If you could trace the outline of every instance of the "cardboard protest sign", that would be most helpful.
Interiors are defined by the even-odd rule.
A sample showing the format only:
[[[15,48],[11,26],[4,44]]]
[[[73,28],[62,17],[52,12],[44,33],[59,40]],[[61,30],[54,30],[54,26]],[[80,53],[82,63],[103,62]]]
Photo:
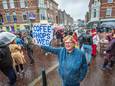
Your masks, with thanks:
[[[37,42],[38,45],[42,45],[49,46],[51,41],[53,38],[53,29],[51,25],[45,24],[37,24],[33,25],[33,29],[32,27],[33,32],[32,33],[34,38]]]

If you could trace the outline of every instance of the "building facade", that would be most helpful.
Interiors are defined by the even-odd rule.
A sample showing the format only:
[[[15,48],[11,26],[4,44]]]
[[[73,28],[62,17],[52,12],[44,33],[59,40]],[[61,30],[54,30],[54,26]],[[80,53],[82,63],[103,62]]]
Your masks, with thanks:
[[[102,0],[90,0],[89,5],[89,10],[88,15],[86,15],[87,20],[86,18],[87,21],[86,22],[90,25],[87,27],[91,28],[95,28],[97,26],[100,19],[100,12],[101,2],[100,1]],[[95,25],[96,25],[96,26],[95,27]]]
[[[46,0],[47,6],[47,14],[48,22],[53,24],[57,24],[58,22],[58,3],[56,1],[52,0]]]
[[[58,10],[58,24],[66,27],[64,28],[67,30],[71,30],[74,22],[74,19],[68,14],[67,14],[65,10],[61,11],[63,10]]]
[[[100,0],[94,0],[93,4],[91,6],[90,11],[91,9],[91,13],[90,18],[91,16],[90,21],[99,21],[100,13],[100,4],[101,6]]]
[[[114,21],[115,23],[115,0],[101,0],[101,4],[100,13],[100,17],[101,21]]]
[[[19,26],[23,26],[27,27],[25,26],[28,25],[30,21],[37,22],[39,22],[39,13],[37,13],[38,5],[38,3],[36,3],[36,0],[0,0],[0,7],[1,5],[0,10],[0,14],[2,15],[3,19],[2,23],[4,24],[2,25],[10,28],[10,27],[12,28],[16,28],[17,24]],[[20,27],[20,28],[24,28],[25,27]]]
[[[61,25],[72,25],[74,20],[73,19],[69,14],[68,15],[64,9],[64,11],[60,10],[58,10],[58,23]]]
[[[89,19],[88,24],[90,24],[91,28],[93,28],[99,25],[100,24],[102,24],[104,22],[114,22],[115,24],[115,0],[90,0],[89,5]]]
[[[49,22],[50,23],[57,23],[57,19],[55,18],[57,18],[58,10],[57,11],[58,7],[58,4],[53,0],[0,0],[0,21],[2,24],[2,26],[7,28],[8,30],[9,28],[12,29],[22,28],[20,29],[27,28],[31,28],[31,24],[38,23],[39,23],[43,20],[45,20]],[[52,21],[49,21],[50,20]]]

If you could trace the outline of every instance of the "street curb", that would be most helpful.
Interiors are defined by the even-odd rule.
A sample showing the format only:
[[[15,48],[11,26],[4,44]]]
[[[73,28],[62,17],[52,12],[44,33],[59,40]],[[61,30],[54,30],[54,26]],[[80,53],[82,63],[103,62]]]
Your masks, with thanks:
[[[30,83],[29,82],[28,86],[35,86],[36,83],[42,79],[42,75],[39,76],[39,77],[35,79]],[[51,67],[46,71],[46,76],[48,74],[58,67],[59,64],[55,64],[55,65]]]

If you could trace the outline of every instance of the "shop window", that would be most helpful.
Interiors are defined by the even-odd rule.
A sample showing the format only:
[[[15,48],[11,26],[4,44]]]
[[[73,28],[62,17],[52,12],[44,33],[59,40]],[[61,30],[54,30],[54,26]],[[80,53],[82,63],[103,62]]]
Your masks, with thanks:
[[[10,22],[11,21],[11,17],[9,12],[6,13],[6,18],[7,22]]]
[[[2,5],[4,9],[8,9],[8,7],[7,0],[2,0]]]
[[[110,3],[113,3],[113,0],[109,0],[106,2]]]
[[[27,8],[28,6],[28,0],[20,0],[20,7],[23,8]]]
[[[1,13],[0,14],[0,23],[3,23],[3,17]]]
[[[45,20],[46,18],[46,11],[44,10],[40,10],[40,18],[41,20]]]
[[[96,14],[96,9],[94,9],[94,19],[97,15]]]
[[[17,20],[16,12],[13,12],[13,19],[16,24]]]
[[[10,6],[10,8],[15,8],[14,1],[15,0],[9,0]]]
[[[27,20],[27,15],[24,11],[23,16],[23,20]]]
[[[106,16],[111,16],[112,12],[112,8],[107,8],[106,11]]]

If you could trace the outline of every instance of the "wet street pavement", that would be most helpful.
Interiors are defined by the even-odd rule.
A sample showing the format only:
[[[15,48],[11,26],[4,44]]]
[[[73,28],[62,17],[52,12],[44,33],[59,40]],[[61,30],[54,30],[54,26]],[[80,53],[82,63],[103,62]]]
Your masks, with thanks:
[[[88,73],[85,79],[84,80],[81,84],[81,86],[115,86],[115,66],[112,71],[106,70],[108,71],[102,71],[100,67],[100,66],[103,62],[103,58],[101,56],[97,56],[94,60],[93,58],[92,65],[90,65]],[[49,86],[61,86],[61,81],[59,76],[58,73],[57,69],[53,71],[48,74],[47,77],[48,81],[47,79],[48,85]],[[40,82],[39,82],[34,86],[42,86],[41,80]]]
[[[48,69],[56,64],[57,64],[57,60],[54,55],[50,54],[46,56],[44,55],[43,50],[42,52],[40,48],[35,47],[34,50],[34,55],[35,63],[34,65],[30,65],[28,61],[26,65],[25,66],[25,73],[20,78],[18,77],[17,81],[16,86],[27,86],[31,83],[37,78],[41,75],[41,71],[43,68],[43,66],[46,70]],[[102,71],[100,68],[100,66],[103,62],[103,56],[98,55],[94,60],[93,58],[92,65],[90,65],[88,73],[85,79],[81,84],[81,86],[115,86],[115,66],[112,71]],[[61,81],[57,71],[57,69],[53,70],[52,72],[48,73],[47,78],[48,86],[61,86]],[[0,75],[0,86],[8,86],[7,81],[8,83],[8,80],[1,72]],[[41,80],[37,82],[34,86],[42,86],[42,82]]]
[[[51,54],[48,54],[46,57],[45,55],[41,49],[37,47],[34,47],[34,56],[35,64],[31,65],[30,66],[29,61],[27,57],[26,56],[27,61],[27,65],[26,63],[24,67],[25,69],[24,70],[24,74],[21,75],[21,76],[17,78],[17,81],[16,86],[28,86],[29,82],[30,83],[36,78],[41,75],[41,72],[44,67],[46,70],[52,66],[57,63],[56,60],[57,59],[53,57],[56,57]],[[8,80],[6,76],[0,72],[0,86],[8,86]]]

